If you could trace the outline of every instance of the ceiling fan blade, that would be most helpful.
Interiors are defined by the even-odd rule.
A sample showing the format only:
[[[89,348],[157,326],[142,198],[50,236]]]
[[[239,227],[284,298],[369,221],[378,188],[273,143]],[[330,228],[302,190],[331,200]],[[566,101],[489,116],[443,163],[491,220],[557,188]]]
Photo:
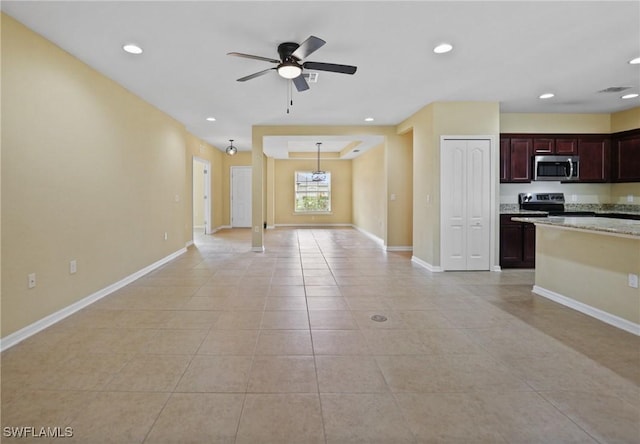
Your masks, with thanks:
[[[306,69],[333,72],[347,74],[354,74],[358,68],[356,66],[346,65],[327,63],[317,62],[313,62],[309,61],[304,63],[303,66]]]
[[[274,68],[269,68],[241,78],[237,79],[237,81],[242,82],[258,77],[264,75],[273,70],[276,70],[275,66]]]
[[[299,75],[298,77],[292,79],[293,82],[299,92],[304,91],[309,89],[309,86],[304,76],[303,75]]]
[[[280,61],[275,59],[258,56],[246,54],[235,52],[229,52],[231,53],[227,53],[227,55],[246,58],[258,60],[265,61],[278,64],[281,63]]]
[[[314,36],[310,36],[310,37],[300,44],[299,46],[291,55],[297,59],[301,60],[307,57],[321,47],[327,42],[319,38]]]

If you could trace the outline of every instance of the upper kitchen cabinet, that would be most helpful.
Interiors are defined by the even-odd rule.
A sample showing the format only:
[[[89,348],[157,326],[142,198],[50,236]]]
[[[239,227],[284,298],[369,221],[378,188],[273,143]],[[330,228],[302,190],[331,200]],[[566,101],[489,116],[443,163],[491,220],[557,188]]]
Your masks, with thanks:
[[[537,136],[533,138],[533,150],[535,155],[543,155],[547,154],[552,155],[573,155],[577,154],[577,138],[573,137],[567,137]]]
[[[612,175],[611,180],[614,182],[640,182],[640,129],[617,133],[612,136],[612,145],[611,149],[612,153],[611,168]]]
[[[500,141],[501,161],[501,182],[520,183],[525,182],[531,182],[532,163],[531,163],[533,152],[533,138],[507,137],[502,137]]]
[[[500,182],[509,182],[509,176],[510,170],[509,166],[510,158],[510,139],[502,137],[500,139]]]
[[[580,182],[607,182],[610,178],[610,137],[598,135],[590,136],[585,135],[578,138],[578,154],[580,157]]]

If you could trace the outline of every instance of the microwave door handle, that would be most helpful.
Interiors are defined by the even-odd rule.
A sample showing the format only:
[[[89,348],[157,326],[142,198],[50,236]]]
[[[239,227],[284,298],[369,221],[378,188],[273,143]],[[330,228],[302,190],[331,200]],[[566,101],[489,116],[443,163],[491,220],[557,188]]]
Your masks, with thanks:
[[[569,160],[568,158],[569,170],[569,174],[567,178],[567,180],[571,180],[573,176],[574,166],[573,168],[573,163],[570,158]]]

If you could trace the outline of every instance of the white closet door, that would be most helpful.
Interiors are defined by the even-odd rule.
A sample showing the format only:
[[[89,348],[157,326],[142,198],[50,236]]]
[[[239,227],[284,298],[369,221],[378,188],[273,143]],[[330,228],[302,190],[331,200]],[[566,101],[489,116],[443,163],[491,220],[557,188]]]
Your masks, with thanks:
[[[467,147],[467,169],[466,173],[467,179],[466,205],[467,211],[467,233],[466,270],[489,270],[490,266],[490,147],[489,140],[469,140]]]
[[[442,245],[447,247],[441,251],[441,259],[443,270],[466,270],[467,219],[466,196],[467,189],[466,172],[467,155],[466,150],[466,140],[447,140],[446,145],[443,149],[441,185],[441,206],[443,226],[441,230]]]
[[[441,153],[441,265],[444,270],[489,270],[490,258],[490,140],[463,140],[449,139],[442,142]]]

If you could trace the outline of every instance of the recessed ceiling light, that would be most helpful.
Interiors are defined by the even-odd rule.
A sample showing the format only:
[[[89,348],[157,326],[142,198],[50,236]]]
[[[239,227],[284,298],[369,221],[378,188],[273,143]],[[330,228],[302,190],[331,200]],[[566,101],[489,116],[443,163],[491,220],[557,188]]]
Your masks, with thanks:
[[[216,118],[214,117],[207,117],[206,120],[210,122],[212,122],[216,121]]]
[[[637,57],[633,59],[628,62],[630,64],[640,64],[640,57]]]
[[[639,96],[639,94],[635,93],[629,93],[631,94],[627,94],[620,97],[623,99],[630,99],[635,98]]]
[[[135,44],[129,43],[131,44],[127,44],[123,45],[123,50],[128,53],[133,54],[141,54],[143,51],[141,47]]]
[[[364,119],[366,122],[370,122],[374,121],[374,118],[372,117],[368,117]]]
[[[452,45],[448,43],[442,43],[433,48],[433,52],[439,54],[441,54],[449,52],[453,49]]]
[[[555,96],[553,93],[544,93],[539,96],[540,99],[547,99],[551,98]]]

